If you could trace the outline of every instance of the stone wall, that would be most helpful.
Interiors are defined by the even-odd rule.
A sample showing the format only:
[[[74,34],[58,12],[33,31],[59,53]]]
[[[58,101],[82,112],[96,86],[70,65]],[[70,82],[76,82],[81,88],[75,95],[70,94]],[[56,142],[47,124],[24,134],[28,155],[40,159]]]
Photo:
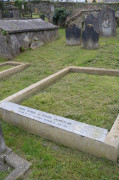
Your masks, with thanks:
[[[0,34],[0,57],[3,57],[9,60],[10,59],[14,58],[17,55],[22,51],[27,49],[31,48],[33,49],[38,47],[46,43],[56,40],[56,39],[58,36],[58,29],[54,29],[52,30],[42,30],[38,32],[27,32],[11,34],[4,34],[4,33],[1,29]]]
[[[115,11],[119,9],[119,3],[95,3],[97,4],[89,3],[83,3],[67,2],[57,2],[41,1],[37,2],[39,1],[34,2],[36,1],[32,2],[28,2],[28,7],[33,11],[31,12],[35,12],[35,10],[36,8],[38,12],[41,13],[46,14],[44,15],[48,18],[49,22],[52,22],[52,18],[55,10],[57,8],[64,8],[68,10],[72,10],[71,11],[75,10],[79,8],[89,8],[91,6],[95,5],[99,8],[101,8],[105,5],[108,5],[109,7],[114,9]]]
[[[20,13],[18,9],[5,9],[1,11],[1,15],[0,18],[20,18],[21,17]]]
[[[117,2],[118,4],[119,0],[103,0],[103,2],[109,3],[113,3]]]

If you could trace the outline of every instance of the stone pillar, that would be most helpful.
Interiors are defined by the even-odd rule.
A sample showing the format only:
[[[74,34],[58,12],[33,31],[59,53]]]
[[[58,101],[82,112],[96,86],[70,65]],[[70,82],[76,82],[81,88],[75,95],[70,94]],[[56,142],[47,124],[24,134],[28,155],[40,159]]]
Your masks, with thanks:
[[[82,47],[86,49],[97,49],[99,45],[99,33],[97,33],[94,29],[93,25],[89,24],[89,26],[88,24],[82,34]]]
[[[6,149],[6,147],[4,139],[2,132],[1,125],[0,127],[0,153],[3,153]]]
[[[80,45],[81,41],[81,29],[75,26],[77,25],[74,24],[70,27],[66,28],[66,43],[69,45]]]

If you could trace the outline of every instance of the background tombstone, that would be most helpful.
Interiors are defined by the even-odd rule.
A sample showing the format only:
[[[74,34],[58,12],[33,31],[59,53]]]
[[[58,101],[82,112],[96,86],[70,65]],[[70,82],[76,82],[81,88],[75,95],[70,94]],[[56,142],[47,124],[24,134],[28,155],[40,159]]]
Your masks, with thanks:
[[[66,28],[66,43],[69,45],[79,45],[81,42],[81,29],[75,26],[77,25],[73,24],[73,26]]]
[[[0,153],[4,152],[6,149],[6,147],[4,139],[2,132],[1,125],[0,127]]]
[[[89,14],[85,20],[85,28],[88,24],[92,24],[94,28],[94,30],[98,32],[99,34],[99,23],[98,18],[100,14],[100,11],[95,17],[93,14]]]
[[[97,33],[94,29],[93,25],[89,24],[89,26],[88,24],[82,34],[82,47],[86,49],[95,49],[99,47],[99,42],[98,44],[99,40],[99,33]]]
[[[116,34],[116,24],[115,11],[113,9],[106,7],[104,7],[101,12],[101,13],[99,17],[99,23],[100,31],[100,35],[109,37],[110,36],[115,36]]]

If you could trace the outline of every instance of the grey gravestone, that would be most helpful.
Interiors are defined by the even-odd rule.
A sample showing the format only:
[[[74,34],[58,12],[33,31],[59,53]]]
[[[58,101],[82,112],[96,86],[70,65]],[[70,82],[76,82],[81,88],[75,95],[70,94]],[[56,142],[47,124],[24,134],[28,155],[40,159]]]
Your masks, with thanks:
[[[2,132],[1,125],[0,127],[0,153],[4,152],[6,149],[6,147],[4,139]]]
[[[89,24],[89,26],[88,24],[82,34],[82,47],[86,49],[94,49],[98,48],[99,44],[98,41],[99,43],[99,33],[97,33],[94,29],[93,25]]]
[[[100,31],[100,35],[109,37],[110,36],[115,36],[116,34],[116,24],[115,11],[113,9],[106,7],[105,6],[102,10],[100,15],[99,16],[99,23]]]
[[[97,17],[92,14],[89,14],[85,20],[85,27],[89,24],[93,25],[95,32],[96,30],[99,34],[99,24],[98,17],[100,13],[101,12],[99,12]]]
[[[66,43],[69,45],[79,45],[81,42],[81,29],[75,26],[77,25],[73,24],[74,25],[66,29]]]

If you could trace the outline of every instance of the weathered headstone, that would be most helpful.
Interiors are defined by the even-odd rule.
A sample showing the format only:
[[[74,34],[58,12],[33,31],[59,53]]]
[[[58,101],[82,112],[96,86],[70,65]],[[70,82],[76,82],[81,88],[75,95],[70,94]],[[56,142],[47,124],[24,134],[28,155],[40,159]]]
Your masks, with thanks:
[[[101,9],[94,5],[89,7],[84,8],[83,6],[81,9],[81,7],[75,10],[71,13],[72,14],[68,16],[65,25],[66,23],[66,27],[68,27],[72,25],[73,24],[74,24],[81,29],[85,28],[84,27],[85,21],[87,18],[87,16],[90,20],[90,15],[93,15],[93,18],[97,18],[99,13],[100,13]],[[90,24],[91,24],[93,23],[89,23],[89,22],[85,25]],[[92,22],[92,17],[91,20]]]
[[[115,36],[116,34],[116,24],[115,11],[113,9],[106,7],[104,7],[101,12],[99,17],[99,21],[100,35],[109,37],[110,36]]]
[[[96,15],[94,16],[93,14],[89,14],[85,20],[85,28],[88,24],[92,24],[94,28],[94,30],[98,32],[99,34],[99,26],[98,17],[100,13],[100,11],[97,15],[96,17]]]
[[[99,44],[98,41],[99,43],[99,33],[97,33],[94,29],[93,25],[89,24],[89,26],[88,24],[82,34],[82,47],[86,49],[94,49],[98,48]]]
[[[6,149],[6,147],[4,139],[2,132],[1,125],[0,127],[0,153],[4,152]]]
[[[66,43],[69,45],[79,45],[81,42],[81,30],[82,29],[78,28],[74,23],[73,26],[66,28]]]

